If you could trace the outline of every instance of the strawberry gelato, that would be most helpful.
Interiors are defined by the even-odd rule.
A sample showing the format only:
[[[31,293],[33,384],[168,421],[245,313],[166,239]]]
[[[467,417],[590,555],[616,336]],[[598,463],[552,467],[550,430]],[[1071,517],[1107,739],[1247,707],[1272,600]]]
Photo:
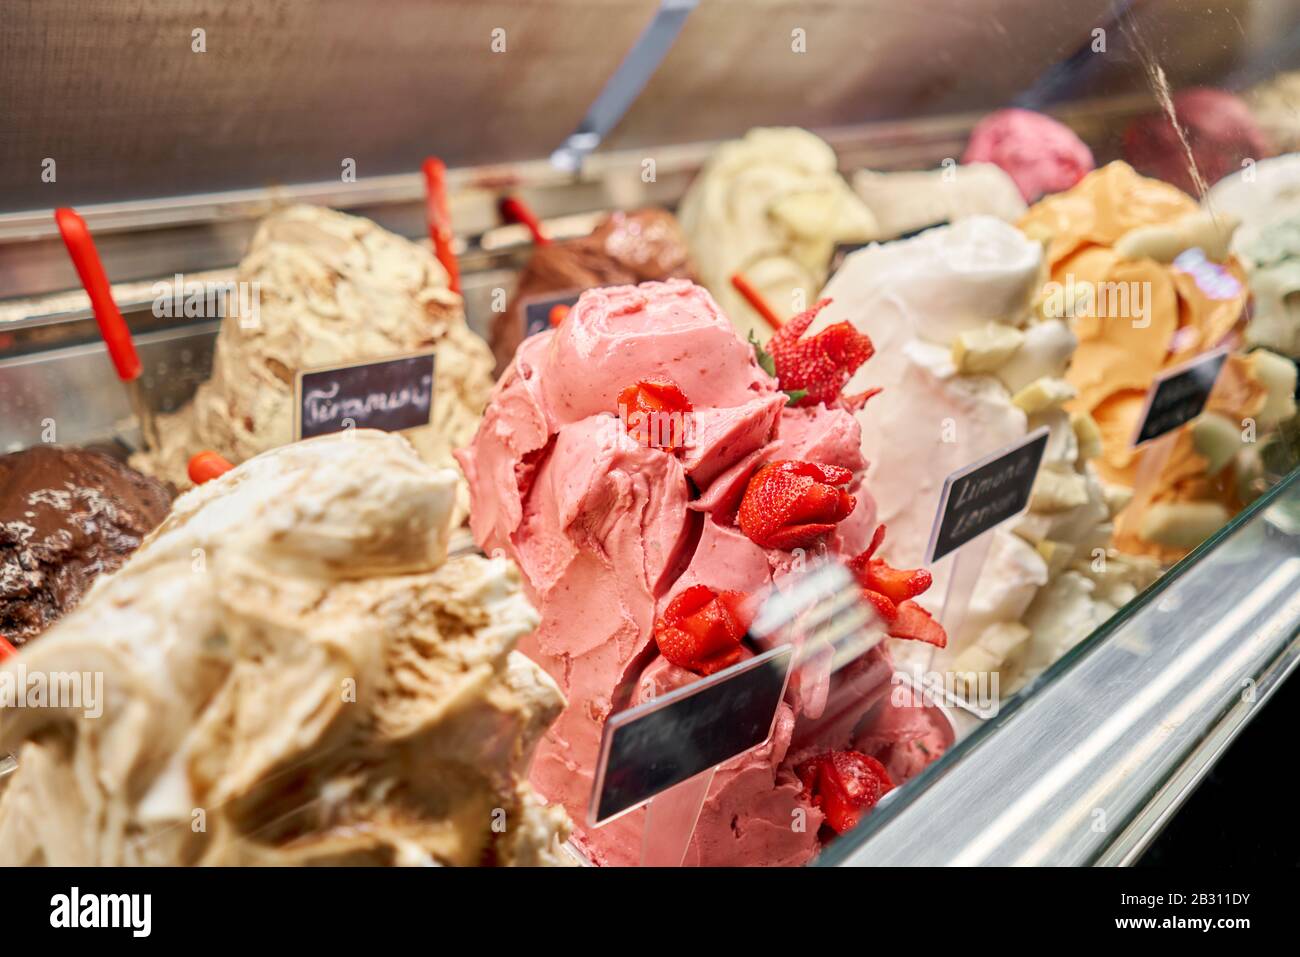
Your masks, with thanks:
[[[983,118],[974,128],[962,159],[963,164],[986,162],[999,166],[1014,180],[1025,201],[1032,203],[1044,195],[1069,189],[1095,166],[1091,150],[1069,127],[1046,115],[1029,110],[1012,108],[996,111]]]
[[[768,357],[740,339],[708,292],[686,280],[586,291],[559,326],[525,340],[496,388],[472,446],[457,453],[472,490],[471,528],[481,547],[516,559],[542,621],[520,647],[555,678],[570,702],[537,751],[531,781],[548,798],[564,805],[579,825],[574,841],[599,865],[631,865],[639,861],[645,812],[640,809],[599,828],[584,827],[603,726],[610,714],[654,697],[754,654],[745,619],[759,599],[822,555],[849,563],[889,634],[942,643],[943,632],[911,599],[930,584],[928,572],[892,569],[870,555],[880,541],[873,500],[863,485],[860,427],[849,409],[866,399],[837,396],[854,364],[870,354],[870,343],[844,325],[822,339],[798,339],[813,315],[798,318]],[[911,742],[935,740],[935,722],[890,720],[890,658],[882,643],[836,671],[802,669],[793,675],[770,741],[718,767],[685,857],[688,865],[793,865],[808,862],[828,835],[851,826],[884,791],[916,773],[925,762],[902,760]],[[647,442],[640,416],[653,412],[685,426],[682,441]]]

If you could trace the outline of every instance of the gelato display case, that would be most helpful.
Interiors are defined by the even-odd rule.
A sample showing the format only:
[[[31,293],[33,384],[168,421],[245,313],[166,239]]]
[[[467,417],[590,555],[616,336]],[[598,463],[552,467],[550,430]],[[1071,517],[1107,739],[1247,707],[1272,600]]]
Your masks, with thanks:
[[[1300,153],[1300,3],[1293,0],[953,0],[799,3],[788,0],[397,0],[382,15],[338,0],[230,4],[49,1],[5,13],[0,181],[0,864],[417,864],[539,866],[1131,865],[1300,660]]]

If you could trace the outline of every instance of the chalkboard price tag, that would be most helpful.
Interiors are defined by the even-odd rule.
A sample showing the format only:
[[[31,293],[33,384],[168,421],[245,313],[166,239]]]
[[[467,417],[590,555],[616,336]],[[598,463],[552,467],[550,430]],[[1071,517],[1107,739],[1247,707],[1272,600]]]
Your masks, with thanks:
[[[432,416],[435,352],[427,352],[370,362],[299,371],[295,377],[294,436],[303,439],[353,428],[368,428],[386,431],[398,431],[429,425]]]
[[[581,295],[581,291],[570,291],[565,293],[540,297],[533,297],[524,301],[522,311],[525,325],[524,339],[552,328],[550,319],[552,310],[557,306],[572,307]]]
[[[927,564],[936,561],[1005,521],[1017,515],[1027,506],[1048,440],[1049,429],[1040,427],[1020,441],[950,475],[945,481],[929,546]]]
[[[1139,446],[1168,433],[1197,417],[1203,411],[1229,353],[1226,347],[1206,354],[1184,365],[1161,374],[1150,389],[1133,445]]]
[[[770,736],[790,668],[793,646],[787,643],[645,703],[613,715],[605,724],[588,818],[592,826],[602,825],[639,807],[662,792],[763,743]]]

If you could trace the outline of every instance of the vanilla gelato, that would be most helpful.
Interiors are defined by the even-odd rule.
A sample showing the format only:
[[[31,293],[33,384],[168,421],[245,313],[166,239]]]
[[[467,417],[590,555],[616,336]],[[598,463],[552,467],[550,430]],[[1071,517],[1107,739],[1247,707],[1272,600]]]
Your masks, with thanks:
[[[815,135],[799,128],[757,128],[739,140],[726,143],[715,152],[688,191],[678,212],[700,280],[710,291],[743,338],[751,331],[764,341],[773,330],[731,286],[731,277],[740,272],[778,314],[786,318],[807,308],[825,280],[836,242],[864,242],[878,237],[874,216],[838,173],[835,151]]]
[[[75,707],[0,707],[0,750],[13,749],[19,762],[0,793],[0,865],[356,864],[529,865],[561,862],[568,821],[562,811],[542,805],[524,779],[535,744],[565,703],[550,677],[512,649],[538,623],[513,566],[503,560],[445,557],[458,480],[455,471],[428,467],[401,437],[366,430],[314,439],[265,453],[181,497],[168,518],[118,573],[100,579],[82,604],[42,638],[0,666],[0,695],[37,673],[97,673],[103,682]]]
[[[992,163],[979,162],[924,171],[880,172],[861,170],[853,176],[852,187],[866,204],[877,222],[879,240],[898,238],[923,229],[977,215],[990,215],[1014,224],[1028,208],[1016,184],[1008,174]]]
[[[404,432],[425,462],[455,468],[451,450],[471,439],[491,389],[493,361],[489,348],[466,326],[460,297],[449,290],[447,273],[431,252],[366,220],[323,208],[298,205],[274,213],[263,222],[236,274],[237,282],[254,284],[261,301],[257,316],[225,316],[218,336],[212,378],[200,386],[192,402],[177,413],[158,417],[162,448],[134,458],[133,465],[181,488],[188,488],[187,461],[196,452],[210,448],[235,464],[294,440],[294,375],[301,370],[382,359],[430,349],[437,350],[431,425]],[[468,495],[459,492],[456,521],[463,519]]]

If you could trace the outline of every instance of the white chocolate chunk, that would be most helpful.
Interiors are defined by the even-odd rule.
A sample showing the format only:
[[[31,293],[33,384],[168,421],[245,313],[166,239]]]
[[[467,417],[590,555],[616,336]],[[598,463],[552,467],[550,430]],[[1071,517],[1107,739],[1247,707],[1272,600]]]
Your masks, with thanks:
[[[969,695],[978,685],[978,675],[1018,668],[1018,660],[1022,658],[1032,636],[1028,628],[1017,622],[997,622],[986,627],[980,634],[975,643],[963,651],[955,660],[951,669],[954,679],[954,686],[960,693]]]
[[[1025,339],[1025,335],[1015,328],[993,323],[982,328],[963,332],[953,341],[952,356],[954,365],[959,372],[965,374],[979,374],[993,372],[1009,360],[1021,347]]]
[[[1214,215],[1206,211],[1197,211],[1167,224],[1136,227],[1119,238],[1114,247],[1115,252],[1123,259],[1153,259],[1158,262],[1169,263],[1185,250],[1197,247],[1203,250],[1208,258],[1220,263],[1227,259],[1229,243],[1239,221],[1236,217],[1225,214]]]
[[[1078,445],[1078,458],[1083,461],[1088,461],[1101,455],[1103,450],[1102,437],[1098,426],[1095,420],[1088,412],[1076,412],[1071,415],[1071,422]]]
[[[1023,344],[995,373],[1011,393],[1016,393],[1041,377],[1060,377],[1064,375],[1069,360],[1078,344],[1077,338],[1065,322],[1058,319],[1052,319],[1030,325],[1024,332]]]
[[[1211,412],[1205,412],[1195,420],[1191,431],[1193,443],[1197,452],[1207,460],[1206,475],[1217,475],[1240,449],[1242,444],[1241,433],[1236,423],[1222,415]]]
[[[1084,476],[1072,471],[1064,471],[1048,468],[1042,468],[1038,475],[1031,492],[1029,507],[1031,511],[1042,514],[1053,514],[1085,505],[1089,502],[1087,482]]]
[[[1231,516],[1225,507],[1215,502],[1187,502],[1183,503],[1158,503],[1152,506],[1142,518],[1139,530],[1140,537],[1149,543],[1172,548],[1192,548],[1225,524]]]
[[[1029,415],[1040,413],[1063,404],[1078,395],[1075,389],[1067,380],[1053,377],[1044,377],[1036,380],[1023,388],[1013,396],[1013,403]]]
[[[1256,374],[1268,391],[1265,403],[1256,416],[1260,424],[1273,425],[1295,416],[1297,411],[1295,397],[1297,382],[1297,367],[1292,361],[1267,350],[1259,349],[1249,355]]]

